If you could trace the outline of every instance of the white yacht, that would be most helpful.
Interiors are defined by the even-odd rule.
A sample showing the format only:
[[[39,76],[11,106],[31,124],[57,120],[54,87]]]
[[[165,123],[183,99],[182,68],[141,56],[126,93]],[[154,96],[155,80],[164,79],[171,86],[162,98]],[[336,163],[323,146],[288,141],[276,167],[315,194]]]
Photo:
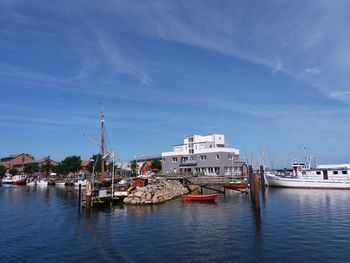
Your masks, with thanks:
[[[340,164],[318,165],[314,168],[312,168],[308,165],[301,163],[294,163],[292,167],[292,175],[286,176],[277,175],[269,173],[270,174],[265,174],[265,180],[267,185],[273,187],[301,188],[308,188],[331,189],[350,189],[350,164]]]

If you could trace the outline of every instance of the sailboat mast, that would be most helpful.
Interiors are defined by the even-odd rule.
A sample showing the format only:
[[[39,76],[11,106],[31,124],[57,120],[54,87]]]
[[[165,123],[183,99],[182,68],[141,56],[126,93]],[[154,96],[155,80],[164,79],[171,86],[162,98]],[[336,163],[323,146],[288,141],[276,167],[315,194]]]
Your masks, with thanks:
[[[104,115],[102,111],[101,112],[101,177],[103,180],[104,176],[104,149],[105,151],[104,146]]]

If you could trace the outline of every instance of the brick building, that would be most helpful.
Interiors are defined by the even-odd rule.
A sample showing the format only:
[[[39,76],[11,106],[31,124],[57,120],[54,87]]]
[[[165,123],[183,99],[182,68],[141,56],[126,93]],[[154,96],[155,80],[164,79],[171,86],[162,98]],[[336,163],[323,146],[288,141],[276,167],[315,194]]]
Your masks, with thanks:
[[[6,157],[0,159],[0,165],[2,165],[9,169],[15,168],[16,169],[19,171],[23,171],[24,164],[29,162],[33,162],[34,160],[33,156],[29,154],[24,153],[20,153],[22,154],[13,155]]]

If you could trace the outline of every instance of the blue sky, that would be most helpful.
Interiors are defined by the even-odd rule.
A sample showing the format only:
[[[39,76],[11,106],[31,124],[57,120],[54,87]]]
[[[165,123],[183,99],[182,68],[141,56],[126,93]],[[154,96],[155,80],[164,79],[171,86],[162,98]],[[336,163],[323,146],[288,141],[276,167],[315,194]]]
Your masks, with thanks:
[[[49,155],[58,161],[69,155],[81,155],[85,160],[99,149],[84,138],[83,133],[99,139],[99,115],[101,103],[106,116],[107,141],[118,153],[121,160],[126,161],[134,156],[158,154],[171,150],[173,144],[181,143],[184,137],[191,134],[225,133],[226,143],[237,146],[241,152],[241,158],[257,164],[260,155],[264,152],[273,167],[287,166],[294,158],[303,159],[303,146],[322,163],[350,163],[350,131],[350,16],[350,1],[286,1],[282,0],[256,1],[91,1],[50,1],[2,0],[0,4],[0,156],[24,152],[31,153],[37,158]]]

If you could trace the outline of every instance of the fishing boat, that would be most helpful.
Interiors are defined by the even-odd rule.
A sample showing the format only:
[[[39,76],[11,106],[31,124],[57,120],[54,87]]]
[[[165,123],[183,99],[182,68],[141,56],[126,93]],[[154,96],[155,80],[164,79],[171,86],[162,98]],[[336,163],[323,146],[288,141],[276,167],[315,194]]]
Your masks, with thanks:
[[[20,175],[16,175],[12,177],[12,184],[17,185],[26,185],[27,176],[22,174]]]
[[[285,175],[281,175],[269,173],[264,175],[265,177],[266,184],[271,187],[301,188],[326,189],[350,189],[350,164],[340,164],[318,165],[314,168],[311,168],[310,166],[303,163],[294,163],[292,167],[292,173]]]
[[[188,194],[183,197],[184,202],[185,201],[215,201],[215,200],[218,196],[218,194]]]

